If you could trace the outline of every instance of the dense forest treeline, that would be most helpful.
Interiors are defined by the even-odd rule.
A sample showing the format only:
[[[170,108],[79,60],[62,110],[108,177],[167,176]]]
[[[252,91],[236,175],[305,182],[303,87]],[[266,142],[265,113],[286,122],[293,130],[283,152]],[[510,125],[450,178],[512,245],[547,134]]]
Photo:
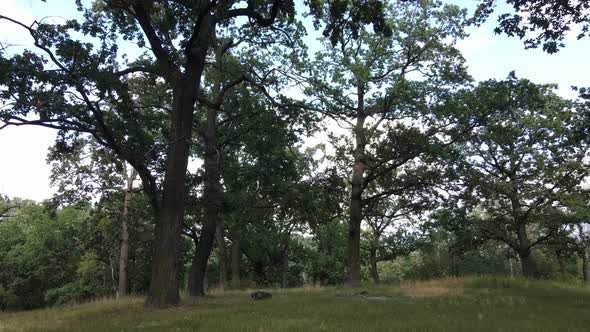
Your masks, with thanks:
[[[78,3],[82,18],[57,24],[38,22],[31,25],[0,15],[0,19],[28,32],[35,45],[20,53],[0,47],[0,126],[36,125],[56,129],[59,134],[47,157],[57,195],[42,203],[6,197],[0,199],[0,309],[28,309],[104,296],[124,296],[129,292],[147,294],[147,305],[157,307],[179,303],[181,289],[189,296],[204,296],[209,288],[347,284],[356,288],[364,282],[397,282],[403,279],[488,274],[587,280],[590,239],[590,195],[584,184],[589,172],[590,103],[586,88],[578,88],[579,98],[570,101],[555,94],[556,86],[531,82],[511,71],[505,79],[474,82],[455,43],[467,36],[466,29],[489,16],[492,1],[483,1],[475,15],[455,5],[432,1],[308,1],[305,5],[314,22],[313,27],[300,23],[300,4],[282,0],[266,2],[121,1],[101,0],[88,9]],[[519,31],[537,30],[539,21],[526,22],[501,15],[499,31],[524,37]],[[565,29],[524,41],[529,47],[542,46],[548,52],[558,52]],[[324,38],[312,46],[305,43],[306,29],[322,31]],[[137,50],[119,49],[118,39],[132,40]],[[554,18],[584,24],[585,16],[575,15]],[[517,2],[515,9],[535,13],[536,7],[521,7]],[[139,51],[143,55],[129,61],[125,54]],[[323,142],[312,145],[312,136]]]
[[[118,263],[121,219],[119,211],[108,213],[109,204],[112,209],[122,208],[120,200],[104,200],[99,207],[73,206],[56,209],[48,205],[24,200],[4,200],[2,206],[13,206],[10,221],[6,220],[0,226],[0,286],[0,304],[3,310],[31,309],[49,305],[86,301],[95,298],[116,296],[119,284]],[[254,234],[248,236],[253,242],[240,248],[238,265],[234,262],[236,256],[231,248],[227,248],[227,255],[231,257],[227,265],[227,277],[232,288],[251,287],[297,287],[305,284],[336,285],[346,282],[346,225],[340,222],[325,225],[313,236],[291,236],[288,266],[285,272],[277,235],[261,224],[258,237]],[[448,231],[440,229],[432,231],[427,237],[397,233],[385,239],[377,266],[379,282],[398,284],[401,280],[438,278],[471,275],[490,274],[519,277],[521,273],[517,256],[506,246],[493,241],[468,249],[459,237]],[[145,211],[145,204],[139,195],[132,204],[133,218],[129,218],[128,291],[135,294],[145,294],[149,288],[150,266],[153,247],[153,225]],[[538,277],[573,281],[582,279],[582,259],[579,251],[571,247],[565,250],[560,246],[549,244],[537,247],[534,251]],[[368,232],[361,238],[362,278],[367,282],[375,282],[371,264],[371,248],[373,240]],[[192,253],[191,241],[184,239],[180,282],[186,290],[188,280],[188,271]],[[209,262],[206,280],[208,287],[217,289],[219,285],[219,260],[214,256]],[[233,242],[226,238],[226,246],[232,247]],[[240,269],[234,272],[236,264]]]

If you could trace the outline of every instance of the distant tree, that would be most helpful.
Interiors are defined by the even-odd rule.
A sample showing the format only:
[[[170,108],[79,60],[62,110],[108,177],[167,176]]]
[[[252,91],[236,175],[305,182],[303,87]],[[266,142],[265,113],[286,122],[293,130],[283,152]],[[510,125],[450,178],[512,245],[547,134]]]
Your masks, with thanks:
[[[18,208],[18,204],[16,202],[12,202],[12,200],[8,197],[4,197],[0,195],[0,222],[7,219],[11,217],[13,212]]]
[[[590,281],[589,266],[588,257],[590,249],[590,225],[587,223],[580,223],[576,225],[577,230],[577,234],[575,234],[577,247],[578,249],[578,253],[582,260],[582,279],[586,282]]]
[[[590,280],[588,256],[590,249],[590,192],[584,189],[582,192],[572,196],[565,201],[565,205],[570,213],[570,224],[565,227],[568,237],[567,243],[571,253],[577,254],[577,255],[582,261],[582,279],[586,282]]]
[[[346,245],[348,236],[347,231],[347,221],[346,199],[350,194],[346,181],[334,165],[330,165],[324,170],[316,174],[309,180],[311,185],[309,191],[305,197],[308,201],[306,205],[307,212],[305,217],[311,237],[306,244],[309,251],[309,264],[308,271],[310,280],[315,284],[326,285],[340,284],[346,281]],[[319,160],[318,162],[328,162]]]
[[[589,173],[588,163],[585,158],[588,147],[587,137],[584,133],[584,116],[576,104],[558,97],[552,90],[553,85],[537,85],[525,79],[518,79],[512,72],[505,81],[484,81],[474,90],[473,107],[486,115],[485,124],[475,130],[469,140],[460,147],[465,161],[454,166],[455,172],[460,175],[462,198],[458,201],[449,199],[456,212],[444,217],[458,223],[456,229],[465,234],[471,233],[477,239],[494,239],[506,243],[520,258],[523,274],[532,277],[535,272],[531,251],[533,247],[550,239],[568,219],[566,212],[561,207],[570,195],[579,191],[581,181]],[[535,238],[531,238],[531,231],[536,231]]]
[[[449,92],[467,82],[469,78],[463,66],[464,61],[453,43],[464,36],[465,12],[456,6],[444,6],[434,1],[417,2],[395,1],[383,7],[388,16],[384,23],[393,33],[384,36],[368,29],[345,25],[341,33],[333,38],[337,43],[325,43],[309,69],[310,75],[305,92],[312,100],[304,107],[330,117],[349,133],[345,135],[333,135],[332,142],[336,147],[338,165],[349,174],[343,176],[351,178],[348,256],[349,284],[357,287],[361,284],[360,235],[365,213],[379,201],[421,190],[435,179],[440,170],[435,170],[434,159],[444,151],[443,147],[459,137],[462,130],[467,130],[468,124],[461,122],[451,109],[440,108],[435,112],[433,107],[447,97]]]
[[[52,299],[46,295],[54,290],[76,280],[78,274],[77,269],[81,258],[84,253],[78,240],[84,219],[88,216],[88,211],[71,208],[50,211],[43,205],[28,201],[15,199],[12,203],[17,203],[19,207],[14,212],[12,217],[0,223],[0,310],[18,310],[39,308],[52,303]],[[112,290],[110,279],[104,275],[95,275],[96,280],[106,281],[106,287],[108,291]],[[98,294],[105,295],[104,288],[100,290],[93,288],[87,296],[91,297]],[[100,265],[104,267],[109,265]]]
[[[418,249],[421,239],[421,235],[418,230],[412,231],[410,229],[419,225],[412,225],[410,217],[402,212],[394,213],[390,215],[381,215],[371,214],[367,215],[367,219],[368,231],[363,233],[363,238],[362,247],[369,255],[368,259],[370,276],[376,284],[382,282],[379,275],[378,262],[392,261],[400,257],[408,256],[409,254]]]

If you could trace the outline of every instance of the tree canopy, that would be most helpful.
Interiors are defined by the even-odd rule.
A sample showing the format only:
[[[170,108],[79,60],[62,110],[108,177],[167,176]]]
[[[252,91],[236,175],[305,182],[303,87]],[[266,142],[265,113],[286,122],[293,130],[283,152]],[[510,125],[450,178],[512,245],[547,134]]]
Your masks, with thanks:
[[[160,307],[179,304],[181,288],[191,297],[205,296],[208,287],[227,288],[347,283],[355,288],[370,279],[375,282],[479,273],[504,273],[543,276],[576,274],[578,258],[588,279],[588,194],[584,186],[588,176],[590,112],[587,89],[579,89],[580,99],[570,100],[557,96],[555,84],[538,84],[511,72],[506,79],[474,82],[457,45],[473,21],[462,7],[433,0],[307,1],[159,1],[98,0],[88,4],[76,0],[80,17],[53,24],[45,20],[24,23],[0,14],[0,21],[30,34],[33,44],[20,52],[0,47],[0,130],[9,126],[41,126],[57,130],[57,138],[47,155],[57,195],[42,204],[0,195],[0,309],[27,309],[132,292],[147,293],[147,306]],[[508,0],[518,13],[500,16],[499,30],[525,39],[527,47],[542,46],[549,54],[558,51],[570,24],[581,24],[580,39],[588,32],[586,2]],[[491,14],[493,1],[483,0],[475,19]],[[309,41],[312,28],[320,38],[316,44]],[[519,260],[520,273],[512,265]]]

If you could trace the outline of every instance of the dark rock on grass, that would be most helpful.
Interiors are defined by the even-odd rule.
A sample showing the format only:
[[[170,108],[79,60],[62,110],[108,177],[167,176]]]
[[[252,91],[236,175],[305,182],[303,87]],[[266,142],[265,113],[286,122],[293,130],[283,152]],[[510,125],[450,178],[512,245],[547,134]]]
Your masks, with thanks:
[[[358,295],[363,296],[367,296],[369,294],[368,291],[365,290],[361,291],[355,294]]]
[[[251,298],[255,300],[259,300],[270,299],[272,298],[272,294],[271,293],[260,290],[256,291],[251,293]]]

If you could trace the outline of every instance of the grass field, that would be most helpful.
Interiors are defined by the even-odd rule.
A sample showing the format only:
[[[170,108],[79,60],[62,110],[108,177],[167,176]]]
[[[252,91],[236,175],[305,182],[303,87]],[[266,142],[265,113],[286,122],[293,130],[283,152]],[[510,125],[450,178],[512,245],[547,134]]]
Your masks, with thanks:
[[[424,282],[407,282],[397,286],[366,286],[367,295],[358,295],[359,290],[343,288],[310,288],[283,290],[273,290],[272,300],[258,301],[250,300],[248,291],[236,291],[217,294],[172,308],[156,310],[143,308],[144,298],[132,297],[119,300],[106,299],[79,305],[16,313],[0,313],[0,331],[306,331],[552,331],[590,331],[590,287],[551,282],[498,279],[490,277],[435,280]]]

